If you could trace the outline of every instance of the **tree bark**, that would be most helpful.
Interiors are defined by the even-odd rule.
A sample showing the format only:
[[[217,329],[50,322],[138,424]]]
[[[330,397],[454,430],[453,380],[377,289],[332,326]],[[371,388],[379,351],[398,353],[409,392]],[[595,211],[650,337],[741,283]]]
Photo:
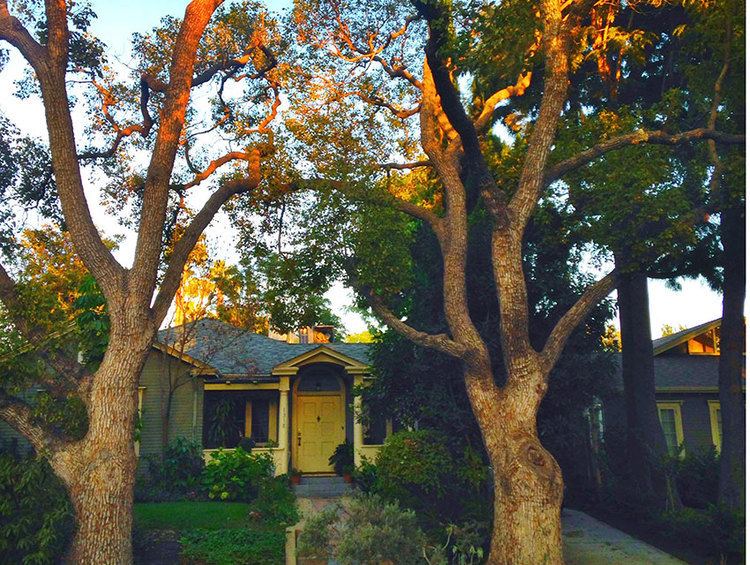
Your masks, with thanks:
[[[719,502],[732,509],[745,509],[745,400],[742,388],[744,363],[745,325],[743,313],[745,294],[746,243],[745,238],[744,208],[740,205],[733,205],[721,213],[721,238],[723,249],[723,306],[721,332],[719,371],[719,392],[722,423],[722,440],[720,460]]]
[[[650,326],[649,304],[646,274],[637,272],[621,273],[618,284],[618,307],[620,316],[622,347],[622,372],[626,411],[626,449],[628,464],[628,477],[631,487],[640,495],[658,505],[666,504],[671,507],[679,504],[674,490],[668,479],[664,465],[667,455],[667,447],[659,419],[656,402],[653,351]],[[616,255],[616,263],[622,263],[622,258]]]
[[[66,486],[75,514],[77,527],[65,561],[77,564],[132,564],[132,542],[131,537],[134,477],[137,462],[134,447],[134,429],[137,406],[137,385],[146,357],[150,341],[142,332],[137,337],[123,338],[113,337],[102,364],[94,377],[89,402],[89,427],[86,436],[80,441],[53,455],[51,464]]]
[[[542,563],[553,565],[563,563],[560,513],[563,496],[563,481],[561,471],[553,456],[542,446],[538,438],[536,425],[537,411],[545,388],[536,385],[544,380],[543,373],[533,360],[519,364],[512,377],[513,384],[500,390],[495,384],[491,366],[488,357],[479,362],[466,363],[465,380],[469,399],[481,430],[493,472],[494,498],[494,517],[490,549],[487,563],[504,565]]]

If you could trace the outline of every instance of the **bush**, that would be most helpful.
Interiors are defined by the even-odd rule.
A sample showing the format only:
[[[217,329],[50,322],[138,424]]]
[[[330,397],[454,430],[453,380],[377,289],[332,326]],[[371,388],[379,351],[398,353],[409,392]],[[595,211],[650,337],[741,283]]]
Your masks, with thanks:
[[[677,487],[683,503],[688,506],[705,509],[714,504],[718,497],[719,469],[720,464],[718,456],[714,448],[710,448],[689,453],[681,460],[676,460],[676,469]]]
[[[260,518],[267,524],[286,526],[295,525],[299,520],[299,516],[296,503],[296,497],[290,488],[286,476],[272,477],[261,480],[259,494],[252,507],[260,514]]]
[[[255,499],[260,491],[261,483],[270,479],[274,476],[274,465],[272,457],[268,453],[252,454],[247,452],[240,448],[232,450],[219,450],[213,453],[210,461],[205,467],[202,474],[202,482],[207,489],[209,498],[214,499],[235,501],[251,501]]]
[[[206,496],[201,479],[204,466],[204,462],[200,445],[184,438],[177,438],[168,446],[164,458],[154,455],[143,457],[136,480],[135,491],[135,499],[140,502],[166,502],[187,499],[200,499]]]
[[[488,472],[480,456],[467,445],[459,456],[450,452],[445,436],[431,430],[400,431],[387,439],[376,460],[376,465],[366,464],[358,471],[357,480],[362,489],[392,500],[398,500],[401,506],[414,509],[422,525],[429,533],[442,535],[446,525],[470,521],[489,522],[491,515],[491,498],[488,494]]]
[[[414,511],[401,509],[397,502],[387,502],[376,495],[361,495],[347,500],[308,519],[299,539],[299,551],[302,556],[318,558],[332,558],[343,564],[392,562],[401,565],[424,563],[422,553],[427,539],[417,523]]]
[[[63,486],[54,474],[46,460],[32,456],[22,457],[12,452],[0,452],[0,553],[3,563],[34,564],[55,563],[63,554],[66,546],[72,535],[74,526],[73,511]]]
[[[712,505],[704,510],[689,508],[663,513],[658,519],[659,525],[669,537],[683,540],[702,552],[709,553],[724,563],[735,564],[744,563],[745,537],[745,518],[744,513],[737,511],[731,511],[722,507]]]

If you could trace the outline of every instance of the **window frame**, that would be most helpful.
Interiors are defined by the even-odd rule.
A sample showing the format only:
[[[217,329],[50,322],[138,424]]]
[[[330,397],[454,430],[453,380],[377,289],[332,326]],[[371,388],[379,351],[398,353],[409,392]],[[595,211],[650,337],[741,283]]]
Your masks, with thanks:
[[[664,435],[664,430],[662,425],[659,411],[664,410],[671,410],[674,412],[675,428],[675,432],[677,443],[677,447],[678,451],[676,455],[680,458],[685,458],[686,450],[684,442],[684,434],[681,410],[682,401],[657,401],[657,415],[659,418],[659,422],[662,427],[662,432]]]
[[[717,413],[721,411],[720,400],[708,400],[707,402],[708,406],[712,440],[717,453],[721,453],[721,445],[722,441],[721,430]]]

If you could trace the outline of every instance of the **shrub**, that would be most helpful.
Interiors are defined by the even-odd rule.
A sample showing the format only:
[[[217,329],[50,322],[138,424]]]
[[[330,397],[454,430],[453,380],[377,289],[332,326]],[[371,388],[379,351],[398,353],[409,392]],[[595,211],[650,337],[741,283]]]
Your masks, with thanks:
[[[135,487],[135,497],[137,501],[146,502],[165,502],[186,499],[199,499],[205,497],[205,492],[201,480],[204,463],[200,445],[184,438],[177,438],[168,446],[163,459],[155,455],[143,457],[140,465]]]
[[[422,555],[426,539],[417,522],[414,511],[401,509],[397,502],[388,502],[375,495],[361,495],[347,500],[308,519],[299,539],[300,555],[318,558],[333,558],[342,564],[391,562],[406,565],[424,563]]]
[[[663,528],[666,534],[677,539],[681,539],[703,552],[709,553],[724,563],[744,563],[745,537],[745,515],[740,511],[731,511],[722,507],[712,505],[704,510],[689,508],[664,513],[658,518],[659,526]]]
[[[272,478],[274,474],[274,461],[268,453],[251,454],[240,448],[232,450],[219,450],[213,453],[210,461],[203,470],[202,479],[204,485],[207,489],[209,498],[223,500],[252,501],[257,497],[262,481]]]
[[[260,518],[267,524],[286,526],[293,525],[299,521],[299,516],[296,503],[296,497],[290,488],[286,477],[280,476],[262,479],[258,496],[253,505],[254,509],[260,513]]]
[[[676,463],[676,474],[678,491],[684,504],[696,508],[707,508],[714,503],[718,498],[719,468],[720,464],[718,456],[714,448],[710,448],[687,453],[683,460],[678,459]]]
[[[467,446],[457,455],[450,452],[445,436],[430,430],[397,432],[387,439],[376,460],[375,468],[369,465],[362,466],[357,478],[359,484],[371,483],[365,489],[391,500],[397,500],[402,506],[415,510],[423,527],[430,533],[439,533],[440,537],[448,524],[465,522],[471,520],[489,522],[491,514],[491,497],[487,496],[488,475],[486,467],[479,455]]]
[[[54,563],[61,557],[72,534],[74,525],[72,508],[64,488],[45,460],[32,456],[22,457],[12,452],[0,452],[0,553],[3,563],[34,564]]]

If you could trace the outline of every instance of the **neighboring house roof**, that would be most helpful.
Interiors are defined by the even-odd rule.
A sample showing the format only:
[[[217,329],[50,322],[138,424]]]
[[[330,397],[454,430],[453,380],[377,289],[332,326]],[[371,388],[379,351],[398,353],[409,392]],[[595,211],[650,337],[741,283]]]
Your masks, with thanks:
[[[685,355],[683,356],[655,356],[654,361],[654,369],[655,387],[658,392],[712,392],[718,390],[718,378],[719,356],[695,356]],[[616,375],[618,388],[622,390],[621,354],[616,354],[617,368]]]
[[[718,392],[719,362],[719,355],[684,354],[666,355],[661,354],[713,329],[721,326],[721,319],[716,319],[673,334],[653,340],[654,372],[656,391],[664,393],[671,392]],[[618,387],[622,388],[621,354],[616,354],[616,360],[619,368],[616,373],[618,380]]]
[[[712,329],[721,325],[721,318],[719,318],[681,331],[676,333],[653,340],[654,355],[658,355],[691,339]]]
[[[233,375],[240,376],[266,376],[271,375],[273,368],[307,352],[324,346],[366,365],[370,364],[369,352],[370,344],[319,343],[305,344],[290,344],[248,331],[215,319],[203,319],[189,325],[168,328],[160,331],[157,338],[160,343],[170,345],[193,358],[214,368],[219,373],[225,376]],[[188,332],[184,339],[183,347],[183,332]]]

